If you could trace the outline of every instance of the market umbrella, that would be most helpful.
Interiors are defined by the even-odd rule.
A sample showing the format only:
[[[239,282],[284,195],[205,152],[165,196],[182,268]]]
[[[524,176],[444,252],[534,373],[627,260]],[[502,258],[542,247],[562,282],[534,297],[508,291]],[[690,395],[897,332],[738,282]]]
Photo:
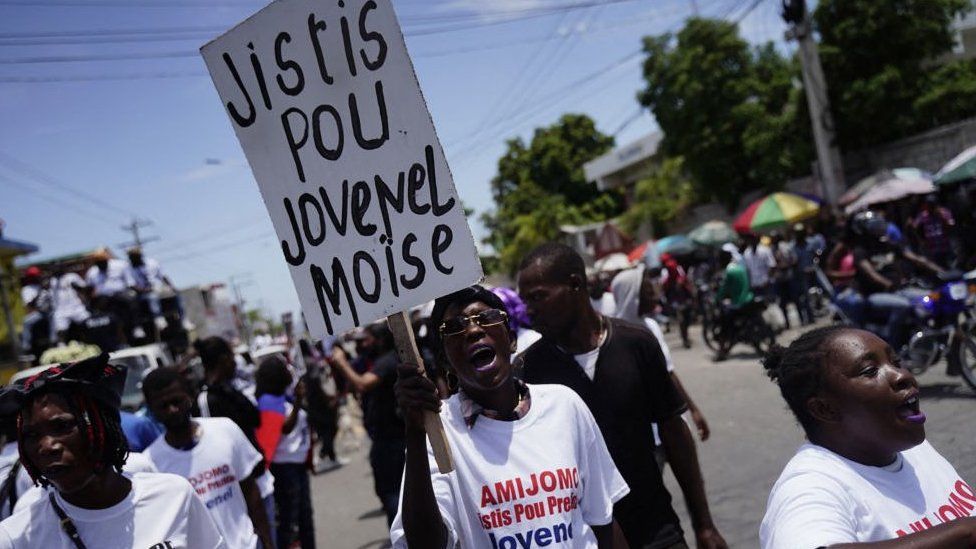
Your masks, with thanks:
[[[748,206],[734,221],[732,226],[738,233],[751,233],[785,226],[815,216],[819,212],[820,206],[817,202],[794,193],[782,192],[777,192],[757,200]]]
[[[935,191],[935,187],[931,179],[891,179],[873,187],[856,200],[845,207],[845,212],[849,214],[866,208],[872,205],[894,201],[910,195],[923,194],[928,194]]]
[[[876,186],[891,180],[914,180],[925,179],[930,180],[933,178],[928,173],[916,168],[897,168],[892,170],[881,170],[859,181],[845,192],[838,200],[838,205],[845,206],[857,200],[869,190]]]
[[[673,255],[683,255],[691,253],[695,250],[695,243],[686,236],[678,234],[665,237],[660,239],[655,242],[655,246],[659,254],[667,253]]]
[[[946,185],[970,179],[976,178],[976,145],[965,150],[957,155],[947,163],[936,173],[934,182],[938,185]]]
[[[699,244],[707,246],[719,246],[725,243],[737,240],[737,235],[729,224],[718,220],[711,220],[699,226],[688,233],[688,237],[693,241]]]

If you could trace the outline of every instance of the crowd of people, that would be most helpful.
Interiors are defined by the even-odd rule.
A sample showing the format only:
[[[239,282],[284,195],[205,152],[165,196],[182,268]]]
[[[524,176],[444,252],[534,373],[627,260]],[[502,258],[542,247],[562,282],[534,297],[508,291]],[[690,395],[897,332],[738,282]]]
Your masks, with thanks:
[[[389,326],[374,323],[332,340],[288,339],[285,351],[256,360],[217,336],[195,341],[175,367],[153,367],[140,381],[144,403],[138,411],[121,409],[126,367],[111,364],[107,352],[137,336],[123,320],[139,302],[153,319],[160,315],[159,288],[171,285],[156,264],[134,249],[127,263],[102,256],[86,275],[25,273],[29,322],[50,322],[50,331],[24,329],[32,337],[77,338],[97,344],[101,352],[84,360],[57,364],[13,383],[0,393],[0,518],[0,547],[313,548],[317,544],[310,474],[344,464],[335,446],[344,406],[362,407],[375,495],[386,518],[393,548],[480,547],[495,549],[543,546],[610,548],[723,548],[728,546],[713,518],[698,455],[712,428],[681,382],[663,332],[673,324],[690,348],[689,329],[704,299],[713,299],[723,313],[718,333],[731,333],[751,303],[777,304],[788,324],[791,304],[802,327],[816,323],[810,288],[826,277],[845,322],[813,328],[788,345],[769,347],[762,362],[807,437],[772,489],[759,534],[763,549],[869,546],[928,548],[976,548],[976,492],[926,440],[917,382],[899,360],[899,324],[890,322],[877,334],[859,328],[859,320],[879,310],[896,317],[902,285],[918,272],[943,272],[943,266],[968,267],[967,241],[948,211],[926,199],[901,227],[890,211],[862,211],[841,222],[790,226],[788,232],[749,236],[698,259],[670,255],[614,273],[588,272],[579,253],[564,244],[546,243],[523,257],[512,288],[469,287],[442,297],[410,316],[423,363],[401,363]],[[423,415],[439,413],[456,470],[439,472]],[[688,507],[689,525],[679,520],[663,475],[669,467]],[[91,339],[106,316],[119,339]],[[730,347],[722,341],[716,352],[722,359]]]
[[[163,332],[183,332],[182,313],[176,288],[155,259],[145,257],[140,247],[127,250],[127,260],[114,258],[107,249],[102,248],[93,253],[91,266],[80,273],[57,263],[51,272],[43,272],[39,267],[31,266],[24,271],[21,286],[21,296],[26,312],[21,332],[20,348],[36,364],[42,361],[45,351],[72,342],[94,345],[108,353],[123,347],[164,340],[176,341],[186,338]]]

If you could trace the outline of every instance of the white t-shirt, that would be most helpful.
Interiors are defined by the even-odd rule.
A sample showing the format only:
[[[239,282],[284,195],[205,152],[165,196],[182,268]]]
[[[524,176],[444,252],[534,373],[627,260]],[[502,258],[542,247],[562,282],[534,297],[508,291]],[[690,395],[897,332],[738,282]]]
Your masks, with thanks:
[[[776,264],[774,255],[768,246],[758,243],[754,249],[750,248],[743,253],[743,259],[749,275],[751,288],[765,286],[769,281],[769,272]]]
[[[144,258],[143,263],[140,267],[133,267],[130,263],[126,265],[126,276],[135,283],[136,286],[150,289],[154,291],[159,291],[163,284],[164,275],[157,260],[150,258]]]
[[[122,468],[122,474],[130,479],[137,473],[157,473],[159,472],[151,461],[145,455],[135,452],[131,452]],[[22,494],[16,502],[14,512],[20,512],[21,510],[34,504],[36,500],[46,498],[46,489],[39,485],[32,485],[27,489],[19,494]]]
[[[83,287],[87,285],[78,274],[71,272],[65,274],[58,278],[52,278],[51,283],[53,314],[56,331],[64,331],[69,327],[71,322],[81,322],[87,319],[90,314],[73,286]]]
[[[449,536],[448,548],[459,542],[461,547],[517,547],[536,546],[596,548],[597,544],[590,525],[605,525],[611,521],[613,505],[630,491],[613,463],[593,416],[575,392],[560,385],[530,385],[531,407],[523,418],[509,423],[480,416],[470,429],[463,420],[457,395],[448,400],[442,408],[441,415],[454,460],[456,470],[446,475],[438,472],[429,444],[428,455],[435,498]],[[395,549],[407,548],[399,512],[391,528],[391,540]]]
[[[666,368],[668,372],[672,372],[674,367],[669,348],[665,340],[663,332],[657,322],[653,319],[649,317],[642,317],[643,322],[648,329],[655,337],[658,341],[666,362]],[[596,366],[599,356],[600,347],[599,346],[585,353],[574,355],[574,358],[583,370],[590,380],[594,379]]]
[[[95,510],[79,508],[66,502],[55,492],[56,501],[75,525],[82,541],[89,548],[110,549],[157,548],[227,549],[225,543],[201,501],[193,495],[192,489],[185,480],[171,475],[155,473],[138,473],[131,478],[132,490],[120,503],[106,509]],[[61,529],[59,519],[48,498],[44,497],[0,523],[0,549],[29,548],[60,549],[75,549],[75,545]]]
[[[90,267],[86,274],[86,280],[89,286],[93,288],[94,295],[101,295],[112,296],[124,291],[135,284],[130,275],[126,262],[116,259],[109,259],[105,271],[100,270],[96,264]]]
[[[189,480],[198,497],[202,500],[229,546],[235,549],[256,548],[258,540],[248,513],[247,505],[239,483],[249,477],[262,458],[236,424],[228,418],[194,418],[200,429],[200,440],[191,450],[178,450],[169,445],[163,436],[159,437],[144,451],[160,471],[175,474]]]
[[[300,408],[295,426],[290,433],[282,433],[272,460],[275,463],[306,463],[310,446],[310,432],[306,412]],[[290,415],[293,408],[291,403],[285,402],[285,412],[286,416]]]
[[[961,479],[953,467],[927,441],[900,454],[900,459],[890,467],[866,466],[846,459],[822,447],[806,443],[789,462],[770,493],[766,514],[759,529],[762,549],[812,549],[833,544],[890,540],[935,526],[971,514],[976,506],[976,495],[971,487]]]

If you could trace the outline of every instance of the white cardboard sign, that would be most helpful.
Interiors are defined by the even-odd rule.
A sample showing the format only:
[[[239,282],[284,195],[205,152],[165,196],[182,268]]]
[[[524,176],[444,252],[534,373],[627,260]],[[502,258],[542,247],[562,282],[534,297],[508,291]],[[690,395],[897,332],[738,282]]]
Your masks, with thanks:
[[[200,50],[252,170],[273,223],[311,330],[317,335],[335,334],[409,308],[479,281],[482,273],[474,242],[408,53],[390,0],[277,0]]]

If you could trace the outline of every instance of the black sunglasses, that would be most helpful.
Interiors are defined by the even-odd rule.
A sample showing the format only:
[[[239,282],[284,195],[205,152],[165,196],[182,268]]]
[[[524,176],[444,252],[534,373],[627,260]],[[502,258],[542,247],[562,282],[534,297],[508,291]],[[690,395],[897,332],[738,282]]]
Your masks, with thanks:
[[[492,308],[470,316],[459,316],[443,320],[439,328],[439,331],[442,337],[458,335],[466,331],[468,325],[472,322],[483,328],[494,326],[506,323],[508,319],[507,313],[501,310]]]

